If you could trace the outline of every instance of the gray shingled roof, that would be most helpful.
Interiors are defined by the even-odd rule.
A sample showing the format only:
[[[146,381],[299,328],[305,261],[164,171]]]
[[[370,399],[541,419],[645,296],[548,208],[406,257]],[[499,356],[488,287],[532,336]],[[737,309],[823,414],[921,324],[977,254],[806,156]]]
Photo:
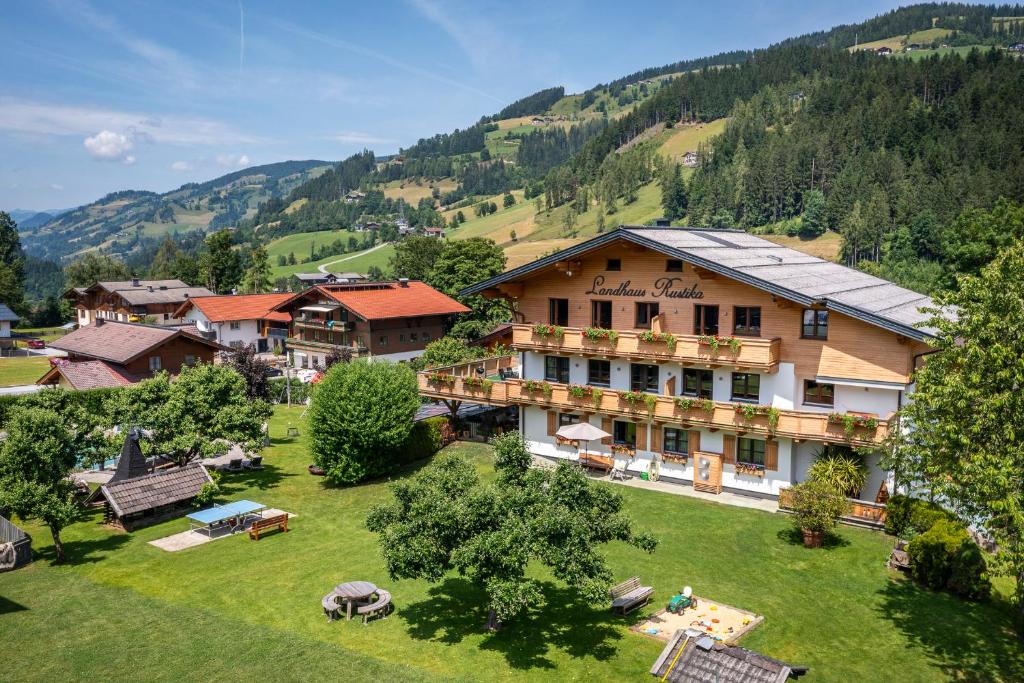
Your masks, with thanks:
[[[116,515],[120,517],[188,500],[196,496],[204,483],[213,481],[206,470],[201,464],[190,464],[188,466],[109,483],[101,487],[101,493],[112,508]]]
[[[208,346],[218,350],[226,350],[226,348],[214,342],[198,336],[188,328],[181,328],[114,321],[102,320],[90,325],[84,326],[52,342],[50,346],[76,356],[83,356],[120,364],[127,363],[153,348],[166,342],[177,336],[184,336],[197,344]]]
[[[19,316],[12,311],[6,304],[0,303],[0,321],[6,321],[15,322],[19,320]]]
[[[830,309],[912,338],[924,340],[935,331],[925,324],[930,316],[918,309],[934,305],[931,298],[860,271],[784,247],[742,231],[622,226],[617,229],[467,288],[461,294],[473,294],[502,282],[514,280],[559,261],[598,248],[618,239],[630,241],[726,276],[803,305],[821,304]]]
[[[745,648],[729,646],[705,636],[687,639],[683,631],[678,631],[666,646],[650,671],[652,675],[672,683],[701,683],[709,681],[717,681],[721,683],[781,683],[795,673],[790,665]],[[683,652],[676,658],[681,648]]]

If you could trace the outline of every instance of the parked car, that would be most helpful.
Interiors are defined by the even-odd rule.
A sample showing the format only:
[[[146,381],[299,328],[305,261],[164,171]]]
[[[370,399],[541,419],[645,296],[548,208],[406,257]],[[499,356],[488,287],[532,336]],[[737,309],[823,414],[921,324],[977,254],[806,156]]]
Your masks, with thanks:
[[[42,349],[46,348],[46,344],[43,340],[39,339],[30,339],[27,343],[28,348],[33,349]]]
[[[280,377],[284,374],[282,370],[278,368],[274,367],[269,367],[266,372],[266,377]]]

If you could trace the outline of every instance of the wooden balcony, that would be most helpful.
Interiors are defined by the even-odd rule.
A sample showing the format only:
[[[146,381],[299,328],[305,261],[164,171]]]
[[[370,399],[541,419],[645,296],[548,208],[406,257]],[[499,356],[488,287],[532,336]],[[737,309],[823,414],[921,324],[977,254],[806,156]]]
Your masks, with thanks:
[[[692,335],[675,335],[676,340],[674,349],[664,342],[644,342],[637,331],[618,331],[617,339],[592,340],[583,335],[581,328],[563,328],[562,337],[536,334],[532,324],[515,324],[513,328],[513,345],[516,349],[547,353],[558,353],[607,358],[624,358],[635,360],[676,363],[712,367],[726,366],[769,373],[777,372],[781,350],[781,338],[738,337],[739,347],[735,350],[727,344],[721,344],[715,349],[701,342],[700,337]]]
[[[328,321],[317,319],[310,319],[294,318],[292,324],[297,328],[319,330],[328,330],[334,332],[350,331],[352,328],[350,322],[340,321]]]
[[[582,396],[573,396],[569,385],[537,380],[529,381],[516,378],[504,380],[490,379],[474,370],[481,362],[418,372],[419,391],[425,397],[448,401],[465,401],[493,405],[531,405],[549,409],[605,415],[637,421],[726,431],[731,433],[792,438],[796,440],[867,446],[879,445],[888,434],[888,420],[879,419],[876,426],[848,427],[832,421],[828,414],[793,410],[776,409],[767,414],[745,415],[742,411],[744,404],[724,402],[685,401],[684,397],[634,393],[594,387],[584,387]],[[638,399],[631,402],[626,396],[633,396]]]
[[[419,392],[422,396],[445,401],[464,401],[499,406],[513,405],[508,398],[508,382],[496,378],[501,372],[517,366],[518,358],[511,356],[489,358],[451,366],[439,367],[419,372],[417,376]]]

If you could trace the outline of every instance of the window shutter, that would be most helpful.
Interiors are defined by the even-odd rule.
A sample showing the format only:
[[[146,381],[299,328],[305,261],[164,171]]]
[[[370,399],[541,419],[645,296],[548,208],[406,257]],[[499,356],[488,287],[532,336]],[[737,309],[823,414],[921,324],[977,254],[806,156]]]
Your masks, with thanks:
[[[602,417],[602,424],[601,426],[602,430],[611,435],[613,434],[613,420],[609,417]],[[603,444],[611,444],[612,440],[612,436],[611,436],[600,439]]]
[[[723,462],[733,464],[736,460],[736,436],[731,434],[723,436]]]
[[[688,434],[688,452],[691,456],[700,450],[700,430],[691,430]]]
[[[647,450],[647,423],[637,423],[636,428],[636,446],[637,450]]]
[[[765,470],[778,471],[778,441],[773,439],[766,440],[765,451]]]
[[[650,450],[656,452],[661,452],[663,449],[663,428],[657,425],[652,425],[651,438],[651,446]]]
[[[557,429],[557,421],[558,415],[556,411],[550,410],[547,413],[547,434],[550,436],[555,436]]]

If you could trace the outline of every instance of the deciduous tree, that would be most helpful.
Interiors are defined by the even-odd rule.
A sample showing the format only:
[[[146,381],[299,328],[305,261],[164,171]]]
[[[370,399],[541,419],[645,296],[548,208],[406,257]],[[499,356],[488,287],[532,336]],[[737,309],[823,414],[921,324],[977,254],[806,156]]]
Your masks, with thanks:
[[[132,277],[131,270],[124,262],[109,255],[96,252],[88,252],[65,267],[65,282],[67,287],[88,287],[99,281],[125,281]]]

